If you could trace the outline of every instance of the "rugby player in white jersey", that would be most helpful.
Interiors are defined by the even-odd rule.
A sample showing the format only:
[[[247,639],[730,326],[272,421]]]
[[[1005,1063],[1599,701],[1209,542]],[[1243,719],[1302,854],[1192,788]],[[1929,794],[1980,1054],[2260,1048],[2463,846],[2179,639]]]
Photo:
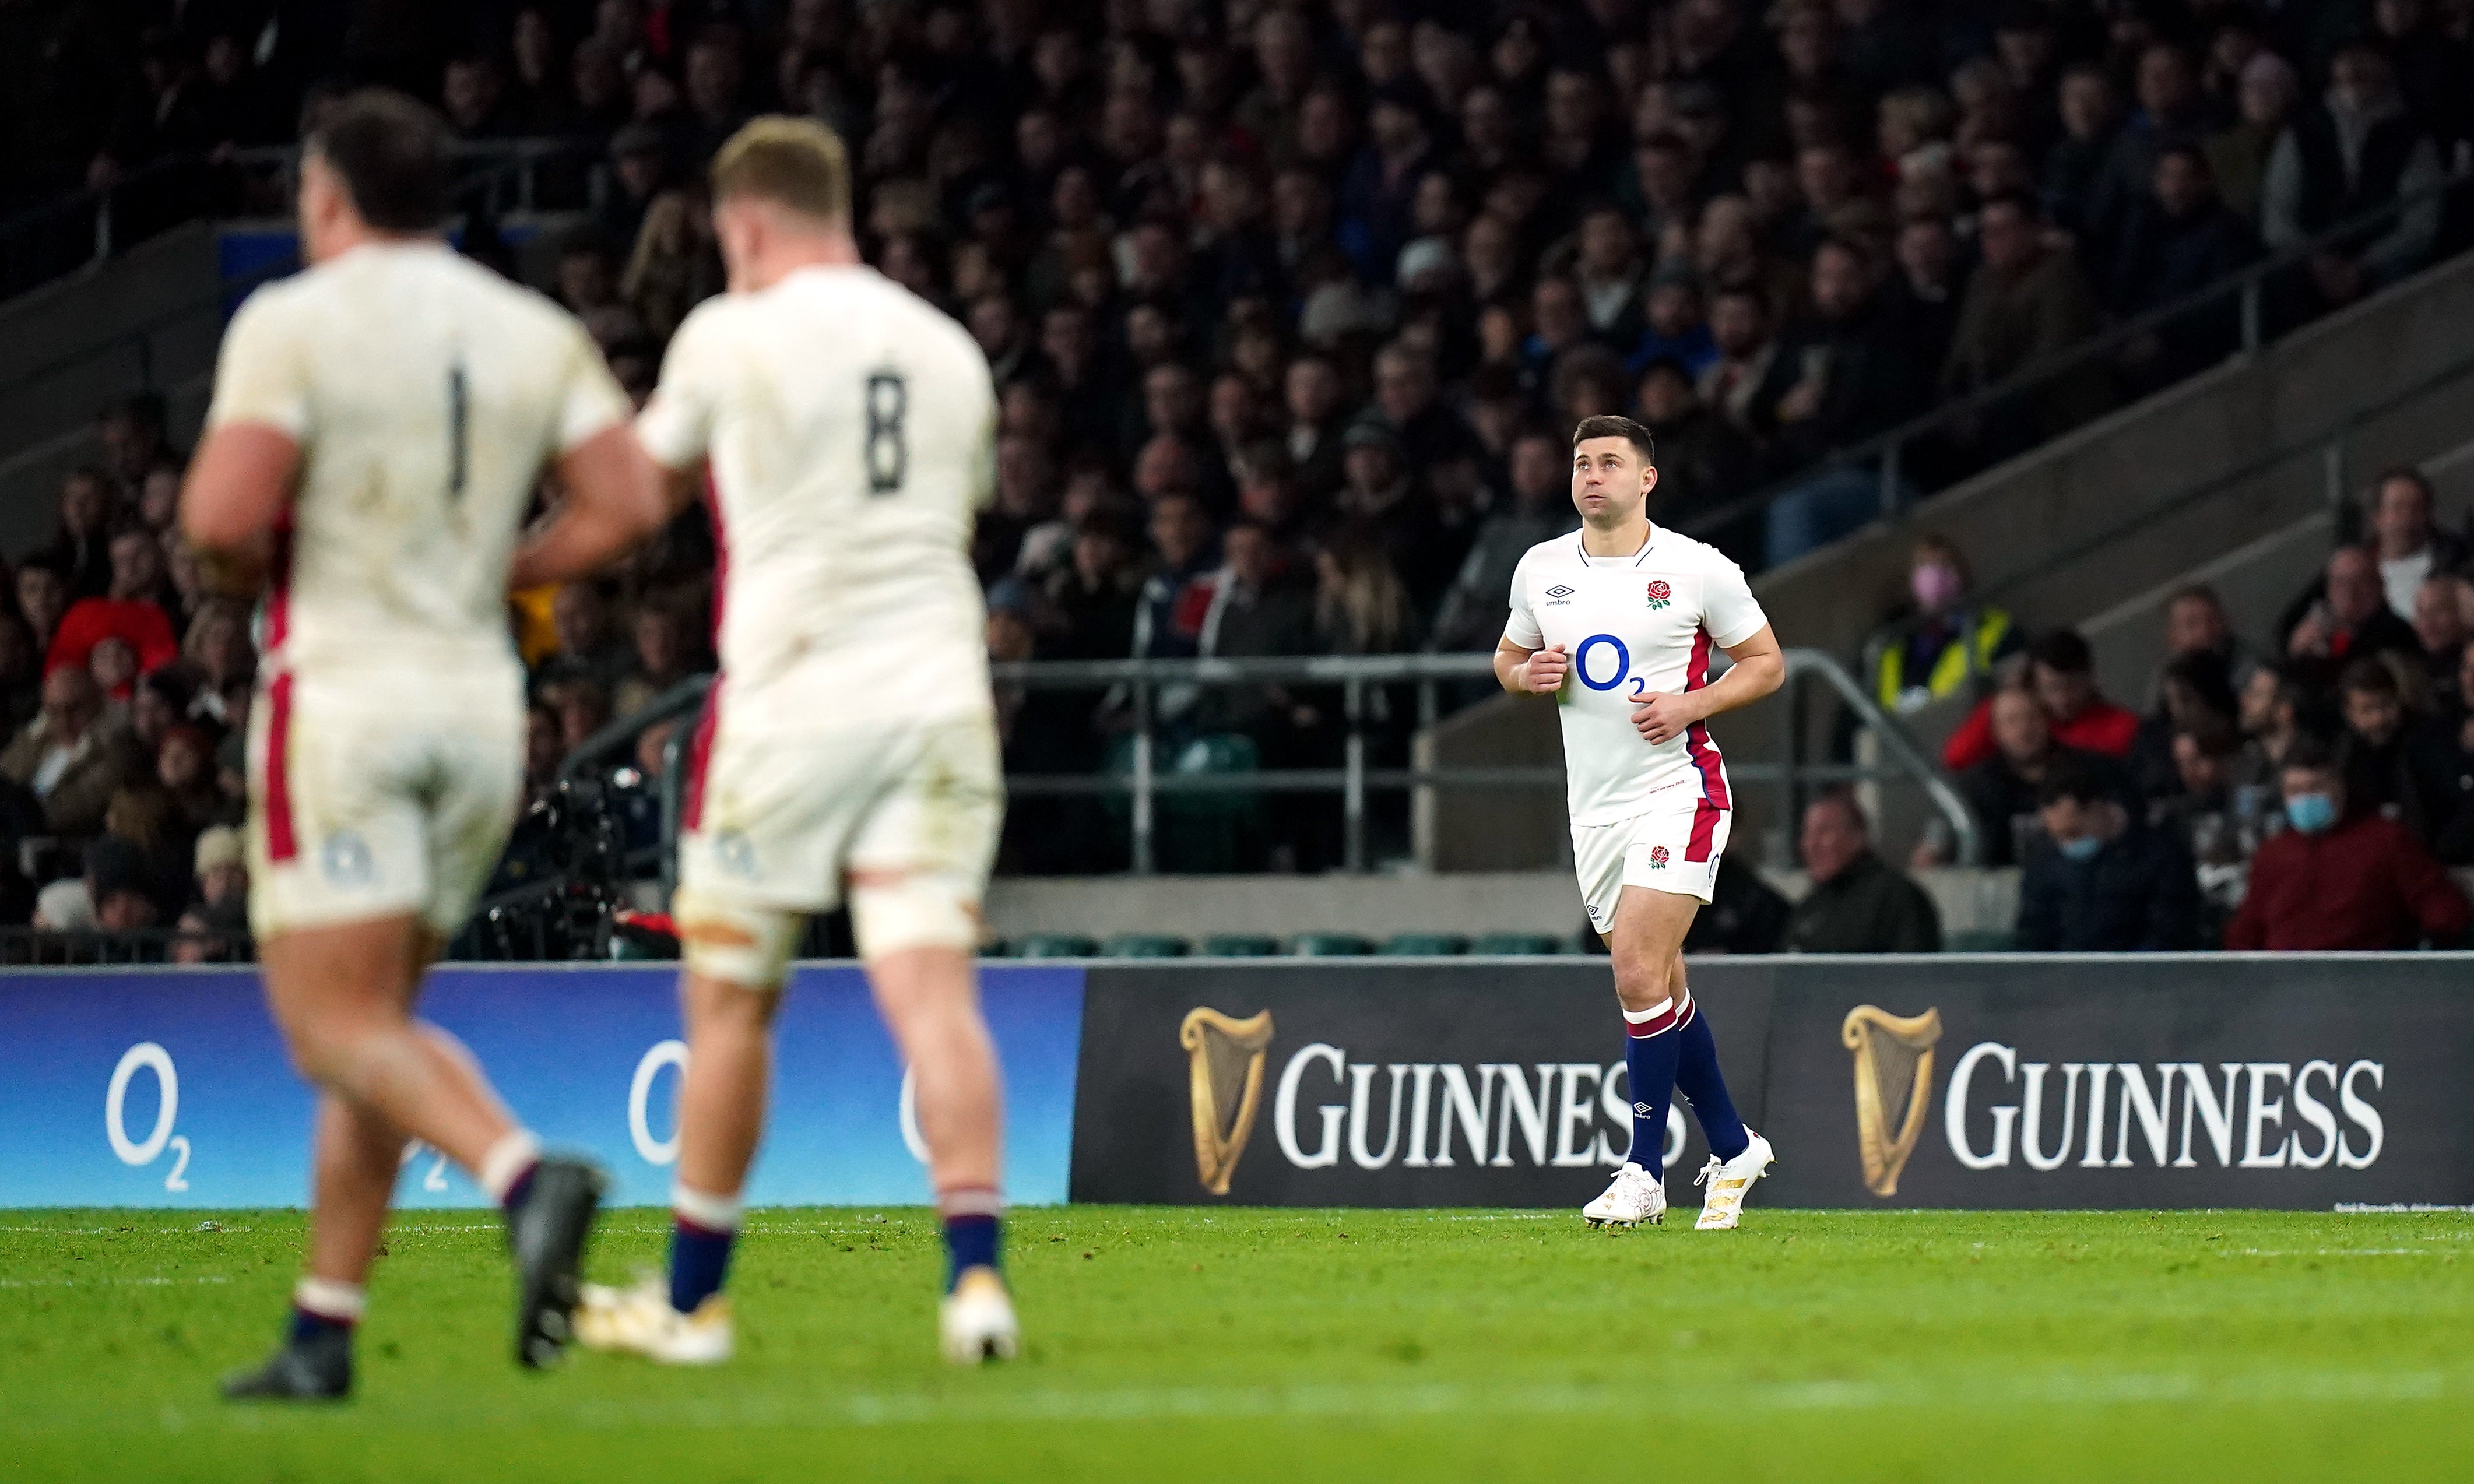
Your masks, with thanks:
[[[724,1277],[765,1107],[771,1023],[806,918],[844,899],[880,1010],[910,1073],[949,1256],[939,1327],[946,1356],[966,1363],[1014,1354],[1017,1326],[998,1264],[1001,1146],[999,1069],[978,1004],[974,965],[980,908],[1003,814],[1001,767],[984,651],[984,614],[965,547],[993,477],[994,396],[985,358],[960,326],[861,263],[851,234],[848,168],[840,140],[814,122],[776,117],[753,121],[718,152],[710,174],[729,292],[698,306],[679,328],[637,431],[683,509],[707,470],[722,552],[720,670],[694,741],[673,912],[682,939],[689,1056],[681,1094],[669,1277],[627,1290],[587,1287],[576,1326],[582,1343],[687,1365],[725,1360],[734,1343]],[[626,549],[654,527],[577,494],[519,555],[517,582],[574,579]]]
[[[1626,417],[1585,418],[1574,430],[1571,492],[1582,529],[1531,547],[1516,567],[1494,670],[1508,692],[1556,696],[1561,716],[1577,875],[1591,924],[1608,943],[1627,1035],[1627,1064],[1636,1118],[1630,1156],[1605,1193],[1583,1209],[1591,1226],[1661,1222],[1665,1209],[1661,1156],[1671,1098],[1678,1090],[1691,1103],[1713,1156],[1699,1180],[1708,1186],[1698,1229],[1734,1229],[1746,1192],[1773,1159],[1770,1143],[1743,1127],[1728,1097],[1710,1029],[1687,990],[1681,946],[1699,905],[1709,903],[1732,819],[1732,792],[1705,721],[1770,694],[1784,679],[1783,655],[1739,568],[1709,546],[1651,523],[1646,509],[1658,478],[1650,431]],[[1713,648],[1734,662],[1715,683],[1708,679]]]
[[[412,1015],[423,974],[465,918],[501,850],[519,805],[524,739],[522,675],[506,626],[506,573],[523,514],[544,470],[602,504],[658,508],[658,481],[627,426],[628,403],[578,324],[546,300],[457,256],[441,236],[449,203],[449,134],[435,113],[400,95],[372,90],[344,99],[303,148],[298,214],[307,271],[254,293],[226,331],[206,431],[182,497],[182,527],[220,587],[265,594],[263,654],[249,735],[251,913],[270,1006],[298,1067],[318,1088],[309,1272],[296,1289],[291,1335],[264,1369],[227,1383],[232,1397],[316,1399],[352,1388],[352,1331],[408,1138],[430,1144],[468,1171],[504,1208],[521,1280],[517,1356],[542,1365],[563,1345],[601,1177],[579,1161],[547,1157],[501,1106],[465,1047]]]

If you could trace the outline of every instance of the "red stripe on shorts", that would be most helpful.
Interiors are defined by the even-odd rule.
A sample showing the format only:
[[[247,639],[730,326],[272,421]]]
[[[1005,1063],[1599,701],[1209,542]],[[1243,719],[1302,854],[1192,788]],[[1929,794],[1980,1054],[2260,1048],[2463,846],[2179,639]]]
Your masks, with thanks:
[[[288,736],[291,723],[293,676],[288,672],[277,674],[269,688],[262,797],[270,860],[279,864],[291,862],[298,854],[296,829],[288,785]]]
[[[685,794],[682,807],[682,826],[691,830],[700,827],[707,773],[720,709],[726,677],[717,675],[708,693],[692,742]]]

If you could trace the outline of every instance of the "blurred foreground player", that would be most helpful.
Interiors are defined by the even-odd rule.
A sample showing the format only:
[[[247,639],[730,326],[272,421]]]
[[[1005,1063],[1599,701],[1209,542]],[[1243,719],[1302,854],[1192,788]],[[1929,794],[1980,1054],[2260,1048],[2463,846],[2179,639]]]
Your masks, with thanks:
[[[1726,1092],[1711,1034],[1687,990],[1681,947],[1698,907],[1710,901],[1733,814],[1726,772],[1704,722],[1773,693],[1784,679],[1783,655],[1739,568],[1711,547],[1649,522],[1646,502],[1658,480],[1650,431],[1626,417],[1585,418],[1574,430],[1571,493],[1583,528],[1532,547],[1517,565],[1494,670],[1508,692],[1557,695],[1562,720],[1577,875],[1591,924],[1609,944],[1624,1021],[1635,1120],[1631,1156],[1606,1193],[1583,1209],[1591,1226],[1661,1222],[1666,1204],[1661,1162],[1671,1098],[1679,1089],[1693,1107],[1713,1156],[1698,1180],[1708,1187],[1697,1229],[1734,1229],[1746,1192],[1773,1159],[1770,1143],[1743,1127]],[[1708,679],[1712,647],[1726,652],[1734,666],[1713,684]]]
[[[914,1088],[950,1263],[940,1319],[944,1353],[961,1364],[1014,1354],[1017,1326],[998,1266],[1001,1146],[999,1067],[978,1003],[973,955],[1004,803],[980,593],[966,553],[975,515],[992,484],[995,401],[985,358],[960,326],[861,262],[850,231],[848,169],[840,140],[812,121],[757,119],[723,147],[712,167],[715,222],[731,291],[695,308],[679,329],[637,430],[683,509],[707,463],[723,572],[718,645],[722,665],[693,745],[676,898],[688,1037],[669,1277],[624,1291],[588,1287],[577,1319],[582,1343],[690,1365],[727,1359],[734,1342],[723,1280],[766,1107],[771,1024],[805,919],[847,895],[859,951]],[[581,576],[650,533],[655,523],[577,491],[518,559],[518,585]]]
[[[434,1146],[473,1175],[504,1208],[521,1283],[517,1356],[527,1367],[553,1359],[568,1334],[579,1264],[602,1181],[587,1164],[548,1157],[498,1102],[465,1047],[411,1013],[424,974],[468,913],[505,840],[519,803],[524,726],[521,673],[504,622],[507,565],[534,485],[545,468],[605,503],[659,506],[657,481],[626,424],[628,404],[577,323],[545,300],[458,257],[439,234],[449,207],[449,137],[436,115],[399,94],[353,94],[305,146],[299,197],[306,272],[255,293],[225,336],[206,434],[182,499],[182,525],[221,587],[265,593],[266,655],[249,734],[251,911],[270,1006],[297,1065],[319,1088],[309,1273],[297,1288],[290,1338],[264,1369],[226,1384],[233,1398],[331,1399],[351,1390],[352,1327],[408,1137]]]

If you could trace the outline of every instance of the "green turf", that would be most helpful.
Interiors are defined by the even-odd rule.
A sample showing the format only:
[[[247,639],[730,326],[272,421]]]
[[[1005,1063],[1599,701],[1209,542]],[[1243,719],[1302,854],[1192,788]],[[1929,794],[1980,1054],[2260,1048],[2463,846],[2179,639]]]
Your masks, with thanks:
[[[1693,1479],[2465,1478],[2474,1432],[2474,1222],[2453,1215],[1752,1213],[1741,1232],[1587,1232],[1569,1213],[1077,1209],[1018,1211],[1009,1247],[1029,1351],[1013,1366],[958,1374],[932,1358],[931,1298],[939,1264],[933,1224],[921,1211],[787,1210],[756,1213],[736,1272],[741,1354],[726,1369],[686,1374],[591,1355],[551,1375],[520,1375],[506,1360],[507,1282],[495,1221],[472,1212],[400,1217],[374,1279],[357,1401],[320,1411],[237,1409],[213,1399],[218,1374],[259,1357],[278,1326],[303,1230],[298,1214],[123,1212],[0,1212],[0,1479],[905,1479],[1009,1480],[1686,1477]],[[594,1256],[602,1277],[659,1260],[661,1213],[614,1212]]]

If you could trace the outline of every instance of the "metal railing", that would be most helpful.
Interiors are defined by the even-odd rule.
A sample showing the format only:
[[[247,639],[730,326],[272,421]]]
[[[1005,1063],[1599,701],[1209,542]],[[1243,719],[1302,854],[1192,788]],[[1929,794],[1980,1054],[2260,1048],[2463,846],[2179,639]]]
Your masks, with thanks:
[[[1204,794],[1338,793],[1342,802],[1345,870],[1368,869],[1367,809],[1371,794],[1423,790],[1561,789],[1565,777],[1561,766],[1382,767],[1370,762],[1369,721],[1377,690],[1415,687],[1418,726],[1430,727],[1443,713],[1442,687],[1458,682],[1494,683],[1492,655],[1481,653],[1176,660],[1144,659],[997,663],[990,669],[998,689],[1109,691],[1128,728],[1128,766],[1122,772],[1011,774],[1005,781],[1011,798],[1119,796],[1128,799],[1131,869],[1149,875],[1158,868],[1159,803],[1163,796]],[[1914,781],[1952,830],[1962,864],[1981,861],[1979,831],[1970,812],[1928,760],[1835,659],[1815,649],[1785,652],[1786,687],[1768,703],[1782,727],[1779,760],[1730,762],[1729,777],[1739,785],[1773,788],[1791,812],[1813,787],[1901,779]],[[1340,692],[1346,731],[1341,766],[1184,773],[1163,769],[1159,695],[1175,688],[1216,689],[1267,684],[1300,685]],[[1804,761],[1796,689],[1810,682],[1822,685],[1880,741],[1886,767]],[[699,713],[710,682],[698,676],[586,740],[561,764],[560,781],[581,780],[627,750],[646,728]],[[668,739],[662,776],[662,885],[667,895],[686,768],[685,727]]]
[[[609,188],[605,146],[592,138],[554,135],[460,142],[449,152],[458,170],[457,198],[460,204],[492,216],[538,211],[547,197],[558,193],[544,189],[545,176],[565,175],[572,179],[552,183],[575,185],[575,198],[549,203],[560,209],[599,210]],[[230,152],[229,158],[264,191],[288,196],[301,153],[300,145],[255,147]]]
[[[206,964],[247,963],[255,959],[255,947],[249,934],[212,930],[158,929],[57,931],[21,927],[0,927],[0,966],[60,966],[155,965],[184,962]]]
[[[2297,273],[2316,255],[2415,210],[2436,207],[2443,211],[2474,180],[2474,173],[2460,170],[2434,185],[2364,212],[2239,270],[2215,284],[2110,327],[2029,364],[2000,382],[1962,395],[1852,447],[1837,450],[1763,487],[1679,523],[1686,533],[1707,539],[1764,511],[1776,499],[1831,472],[1870,466],[1876,477],[1879,519],[1893,518],[1910,498],[1916,445],[1953,433],[2007,404],[2018,404],[2073,377],[2109,372],[2123,352],[2171,332],[2178,325],[2231,313],[2234,343],[2220,353],[2152,389],[2160,390],[2222,360],[2254,354],[2272,339],[2322,317],[2316,313],[2299,314],[2281,327],[2271,322],[2272,296],[2278,282]],[[2450,244],[2441,241],[2433,261],[2445,260]],[[1991,466],[1990,458],[1958,476]]]
[[[209,166],[203,157],[182,156],[154,161],[102,185],[84,188],[18,211],[0,222],[0,300],[100,264],[145,238],[186,220],[191,213],[179,209],[183,198],[202,194]]]

